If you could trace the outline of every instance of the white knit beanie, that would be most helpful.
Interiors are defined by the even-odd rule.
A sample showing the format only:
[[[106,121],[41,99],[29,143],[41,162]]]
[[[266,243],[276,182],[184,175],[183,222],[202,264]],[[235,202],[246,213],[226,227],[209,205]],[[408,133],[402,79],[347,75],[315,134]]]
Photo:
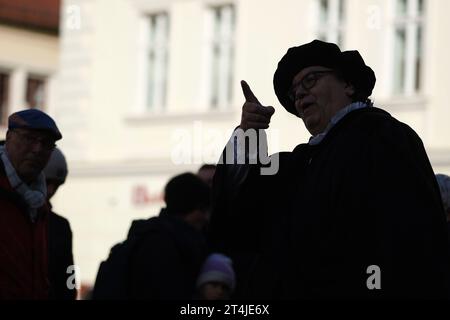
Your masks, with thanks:
[[[204,263],[196,284],[198,289],[204,284],[210,282],[218,282],[226,284],[232,291],[235,287],[235,273],[232,266],[232,262],[230,258],[222,254],[214,253],[209,255]]]

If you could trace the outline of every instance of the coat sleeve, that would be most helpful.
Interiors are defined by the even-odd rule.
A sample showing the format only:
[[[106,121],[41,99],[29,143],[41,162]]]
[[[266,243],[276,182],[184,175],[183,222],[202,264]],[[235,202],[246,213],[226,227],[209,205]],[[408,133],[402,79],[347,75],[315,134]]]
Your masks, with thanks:
[[[276,188],[279,177],[280,154],[275,154],[267,158],[267,140],[265,133],[258,138],[260,145],[257,152],[249,152],[250,148],[241,145],[243,140],[236,136],[236,131],[226,146],[217,167],[213,182],[213,206],[208,236],[214,250],[230,254],[230,250],[249,251],[258,250],[261,234],[267,217],[268,207],[277,195],[273,193]],[[238,157],[241,161],[237,162]],[[242,155],[245,150],[245,156]],[[245,158],[245,163],[242,162]]]
[[[270,156],[268,163],[264,164],[260,161],[254,164],[235,164],[231,161],[224,161],[218,163],[213,183],[213,208],[208,233],[208,240],[212,251],[224,253],[232,258],[237,280],[237,285],[235,293],[236,297],[247,297],[246,287],[248,282],[255,274],[257,266],[266,265],[262,260],[263,251],[270,247],[275,229],[273,225],[274,220],[281,216],[281,207],[275,208],[280,203],[279,199],[283,189],[284,184],[280,183],[284,166],[283,160],[287,154],[279,153]],[[275,172],[277,174],[262,174]],[[270,171],[261,171],[266,168]]]

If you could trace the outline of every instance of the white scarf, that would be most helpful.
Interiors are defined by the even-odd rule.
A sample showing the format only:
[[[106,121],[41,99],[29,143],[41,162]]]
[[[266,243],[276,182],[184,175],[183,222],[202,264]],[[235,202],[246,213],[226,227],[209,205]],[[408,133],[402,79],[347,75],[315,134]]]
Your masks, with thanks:
[[[29,185],[28,185],[21,180],[13,166],[10,161],[8,157],[7,152],[4,146],[0,146],[0,153],[5,169],[6,174],[11,186],[22,198],[26,202],[28,206],[28,211],[31,221],[34,222],[36,221],[38,213],[37,209],[45,204],[47,193],[47,188],[45,180],[45,176],[42,171],[35,180]]]

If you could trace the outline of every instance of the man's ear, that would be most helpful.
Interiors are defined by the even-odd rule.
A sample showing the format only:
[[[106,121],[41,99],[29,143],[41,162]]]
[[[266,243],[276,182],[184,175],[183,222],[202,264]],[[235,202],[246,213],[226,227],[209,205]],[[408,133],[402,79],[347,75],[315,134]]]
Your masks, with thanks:
[[[5,147],[11,143],[9,142],[11,139],[12,132],[9,129],[6,133],[6,136],[3,144],[4,144]]]
[[[354,87],[351,83],[347,82],[344,88],[345,92],[345,93],[348,97],[352,97],[354,95],[355,91]]]

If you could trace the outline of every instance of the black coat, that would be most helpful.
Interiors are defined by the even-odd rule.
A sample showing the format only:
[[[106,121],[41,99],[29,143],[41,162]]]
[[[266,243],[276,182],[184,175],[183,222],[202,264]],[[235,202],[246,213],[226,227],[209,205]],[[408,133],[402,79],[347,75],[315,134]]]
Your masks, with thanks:
[[[449,266],[445,217],[436,180],[421,140],[411,128],[393,118],[385,111],[373,107],[352,111],[334,126],[319,145],[300,144],[291,152],[280,153],[279,173],[272,176],[261,176],[258,165],[250,165],[250,170],[243,185],[229,187],[230,165],[218,165],[214,181],[214,207],[210,229],[210,237],[215,249],[230,255],[234,261],[238,282],[236,298],[373,298],[446,297]],[[366,270],[371,265],[379,266],[381,271],[381,289],[368,290],[366,282],[371,275]]]
[[[132,255],[130,266],[131,283],[130,288],[130,298],[134,299],[181,300],[191,299],[195,292],[195,282],[206,254],[206,246],[204,236],[198,231],[178,217],[163,213],[159,216],[144,220],[134,221],[130,229],[128,237],[135,235],[142,237]]]
[[[72,249],[72,232],[70,226],[69,221],[63,217],[53,212],[51,212],[49,216],[49,263],[50,299],[63,300],[72,300],[76,299],[77,292],[76,288],[69,288],[67,284],[68,277],[73,276],[73,269],[68,271],[72,272],[67,274],[68,267],[74,265]],[[73,285],[73,281],[69,281],[69,284]]]

